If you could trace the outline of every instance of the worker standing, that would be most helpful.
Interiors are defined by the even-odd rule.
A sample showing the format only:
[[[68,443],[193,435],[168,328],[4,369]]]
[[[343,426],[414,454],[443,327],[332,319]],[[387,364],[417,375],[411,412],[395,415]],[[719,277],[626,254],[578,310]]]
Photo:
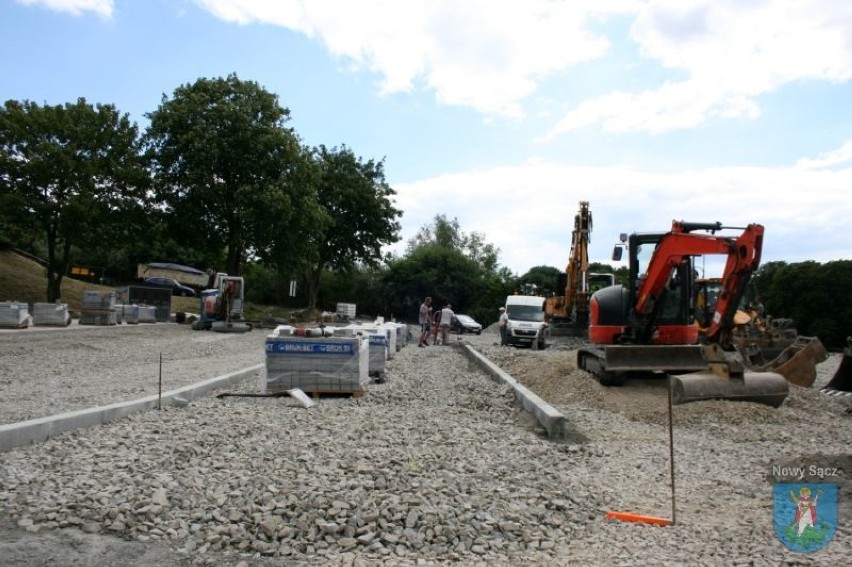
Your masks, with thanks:
[[[431,312],[432,298],[427,296],[424,300],[419,309],[419,322],[421,329],[420,339],[418,346],[420,347],[424,347],[428,346],[428,338],[430,331],[430,326],[432,314]]]
[[[448,344],[449,332],[452,321],[455,315],[451,308],[451,304],[448,303],[441,311],[440,327],[442,344],[447,345]]]
[[[434,311],[432,323],[432,327],[433,343],[435,345],[439,344],[440,334],[440,325],[442,317],[442,310],[439,309]]]
[[[499,319],[499,327],[501,343],[500,342],[501,346],[507,346],[508,322],[508,315],[506,314],[505,307],[500,306],[499,310],[500,314]]]

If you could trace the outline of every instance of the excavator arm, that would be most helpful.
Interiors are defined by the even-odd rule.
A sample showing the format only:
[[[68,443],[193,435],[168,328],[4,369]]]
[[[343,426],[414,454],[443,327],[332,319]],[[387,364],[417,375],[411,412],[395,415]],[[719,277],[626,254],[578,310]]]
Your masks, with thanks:
[[[694,234],[688,231],[698,228],[718,230],[722,225],[706,225],[676,222],[672,226],[672,231],[661,238],[651,259],[643,279],[637,290],[634,312],[640,327],[653,327],[657,304],[666,288],[671,285],[672,275],[681,264],[691,256],[722,255],[727,257],[722,279],[720,293],[711,322],[706,334],[708,341],[726,346],[730,342],[733,316],[744,293],[749,280],[759,265],[762,247],[764,228],[758,224],[749,224],[737,238],[719,236],[712,234]]]

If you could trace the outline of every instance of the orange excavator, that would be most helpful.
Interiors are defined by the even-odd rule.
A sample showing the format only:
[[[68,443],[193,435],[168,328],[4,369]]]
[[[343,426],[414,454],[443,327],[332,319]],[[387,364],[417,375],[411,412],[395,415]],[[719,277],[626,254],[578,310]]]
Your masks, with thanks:
[[[580,349],[577,355],[577,367],[590,372],[604,385],[619,385],[633,373],[664,373],[672,376],[673,403],[713,399],[747,400],[778,407],[788,395],[788,383],[783,375],[772,371],[749,371],[733,344],[734,316],[752,275],[758,268],[763,244],[764,226],[752,223],[745,227],[727,227],[719,223],[697,223],[673,221],[670,232],[622,235],[622,243],[616,247],[613,259],[619,261],[626,246],[629,256],[629,284],[606,287],[594,293],[590,301],[589,339],[593,346]],[[718,295],[708,325],[700,335],[694,320],[695,257],[714,256],[726,258]],[[645,270],[640,269],[640,252],[645,246],[654,248]],[[742,230],[738,237],[716,234],[731,229]]]

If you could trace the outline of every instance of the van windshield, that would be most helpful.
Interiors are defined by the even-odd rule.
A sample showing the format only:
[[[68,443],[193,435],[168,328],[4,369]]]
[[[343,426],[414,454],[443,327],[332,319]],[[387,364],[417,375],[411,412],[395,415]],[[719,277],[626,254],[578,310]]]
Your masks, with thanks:
[[[509,319],[522,321],[543,322],[544,320],[545,313],[541,306],[529,305],[507,305],[507,314]]]

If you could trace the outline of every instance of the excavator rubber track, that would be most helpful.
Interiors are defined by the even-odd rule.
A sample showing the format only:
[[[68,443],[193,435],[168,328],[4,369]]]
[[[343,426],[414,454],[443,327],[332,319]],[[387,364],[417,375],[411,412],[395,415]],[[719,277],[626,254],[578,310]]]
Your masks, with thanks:
[[[833,377],[821,391],[825,393],[846,392],[852,393],[852,337],[847,337],[847,346],[843,352],[843,356],[837,369]]]
[[[211,325],[211,330],[215,332],[236,333],[245,333],[251,331],[253,327],[248,323],[239,321],[214,321]]]
[[[780,373],[746,371],[741,358],[736,352],[725,352],[716,345],[666,345],[662,346],[630,345],[611,345],[602,347],[579,349],[577,357],[577,366],[592,373],[601,384],[607,386],[619,385],[633,373],[655,372],[672,376],[672,401],[675,405],[698,401],[717,399],[754,402],[776,407],[781,405],[789,392],[788,381]]]

